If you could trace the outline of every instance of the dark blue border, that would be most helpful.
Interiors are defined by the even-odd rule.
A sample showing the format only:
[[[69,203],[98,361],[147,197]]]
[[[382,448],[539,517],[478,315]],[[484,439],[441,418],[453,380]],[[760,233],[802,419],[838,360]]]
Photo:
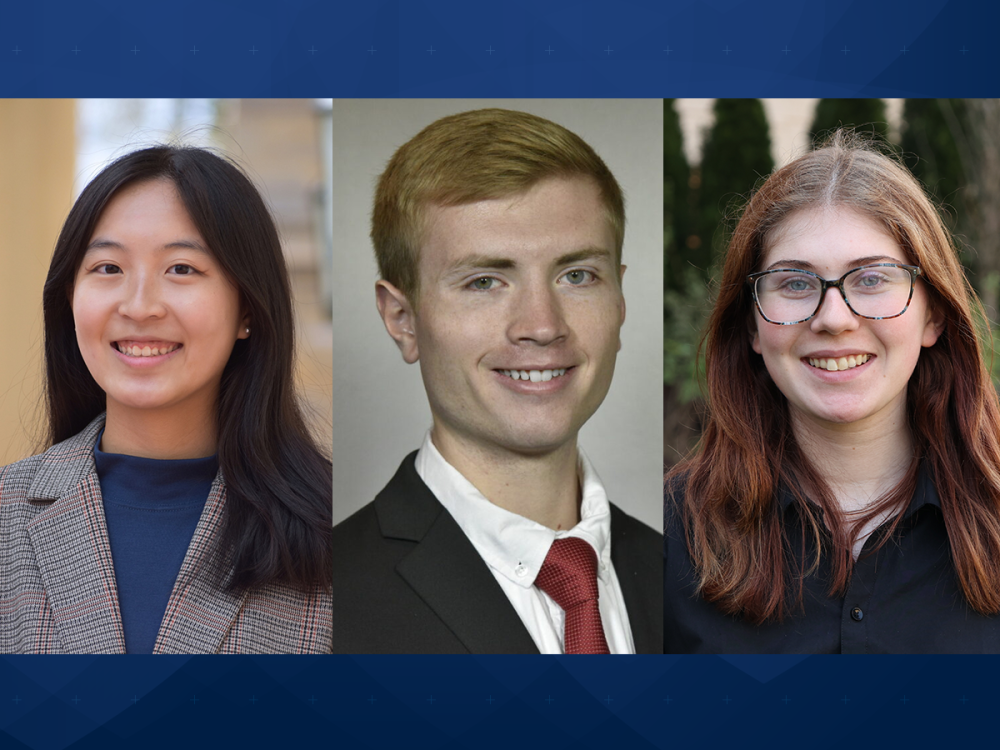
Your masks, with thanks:
[[[994,53],[1000,20],[1000,4],[975,0],[813,0],[682,0],[678,1],[620,0],[613,11],[605,0],[507,0],[503,3],[462,0],[389,0],[352,3],[297,0],[145,3],[105,0],[75,3],[44,1],[6,4],[0,12],[0,96],[103,97],[273,97],[678,97],[997,96],[1000,92]]]
[[[540,0],[331,3],[305,0],[143,3],[106,0],[43,2],[0,5],[0,96],[11,97],[336,97],[987,96],[1000,96],[995,54],[1000,4],[966,0],[866,2],[726,0],[618,3]],[[0,657],[0,744],[3,748],[258,746],[522,748],[535,746],[599,748],[705,745],[834,748],[911,743],[957,746],[996,738],[997,657],[637,657],[631,658],[475,657],[99,657]]]

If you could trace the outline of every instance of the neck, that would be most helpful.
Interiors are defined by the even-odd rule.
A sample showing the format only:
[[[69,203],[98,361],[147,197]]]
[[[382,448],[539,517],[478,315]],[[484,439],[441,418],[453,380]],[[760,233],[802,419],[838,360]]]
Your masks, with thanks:
[[[163,460],[199,458],[215,455],[217,433],[214,412],[207,411],[198,415],[192,415],[189,409],[137,410],[123,407],[109,399],[105,428],[100,447],[102,451]]]
[[[434,426],[431,435],[433,443],[444,458],[493,504],[555,530],[573,528],[579,521],[580,488],[577,467],[578,454],[575,438],[552,451],[527,455],[496,448],[470,444],[457,439]]]
[[[904,407],[861,423],[843,424],[823,423],[803,418],[793,410],[792,415],[793,432],[800,448],[832,492],[842,511],[852,513],[863,511],[901,482],[913,460],[912,438]]]

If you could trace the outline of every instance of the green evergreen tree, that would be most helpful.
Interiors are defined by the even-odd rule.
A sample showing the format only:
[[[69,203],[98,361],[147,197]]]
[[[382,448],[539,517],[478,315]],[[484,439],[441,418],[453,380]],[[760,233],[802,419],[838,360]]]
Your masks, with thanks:
[[[820,99],[817,104],[813,122],[810,131],[810,140],[814,146],[819,145],[834,131],[839,128],[851,128],[863,135],[873,135],[880,140],[888,142],[888,126],[885,102],[880,99]]]
[[[663,169],[664,185],[663,200],[665,289],[679,289],[684,268],[688,266],[687,243],[690,221],[689,191],[690,169],[683,148],[683,136],[678,115],[674,108],[672,99],[665,99],[663,103]]]
[[[744,201],[759,181],[769,175],[774,168],[768,124],[762,103],[759,99],[717,99],[714,105],[715,121],[709,132],[704,145],[700,169],[700,185],[698,191],[698,216],[697,235],[700,240],[700,261],[696,266],[707,275],[724,248],[728,228],[732,228]]]

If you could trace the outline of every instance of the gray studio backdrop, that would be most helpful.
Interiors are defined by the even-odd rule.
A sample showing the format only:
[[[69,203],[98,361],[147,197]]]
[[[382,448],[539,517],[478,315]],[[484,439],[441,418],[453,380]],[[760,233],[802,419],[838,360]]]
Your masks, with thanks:
[[[402,459],[420,445],[431,420],[418,365],[405,365],[376,312],[374,288],[378,275],[368,233],[374,184],[395,149],[437,118],[462,111],[497,106],[530,112],[555,121],[582,136],[606,162],[625,190],[627,219],[623,262],[629,267],[623,279],[627,313],[614,380],[606,401],[581,432],[580,443],[593,462],[613,502],[656,529],[662,526],[662,101],[652,100],[335,100],[333,106],[334,177],[333,194],[334,279],[333,284],[334,371],[333,396],[333,519],[336,524],[373,499],[393,475]]]

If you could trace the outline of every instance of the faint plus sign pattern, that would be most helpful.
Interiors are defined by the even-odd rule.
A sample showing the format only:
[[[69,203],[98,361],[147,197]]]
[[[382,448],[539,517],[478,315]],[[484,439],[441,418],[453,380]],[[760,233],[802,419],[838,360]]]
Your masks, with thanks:
[[[609,44],[605,51],[607,55],[611,55],[609,54],[615,50],[610,49],[610,45]]]
[[[425,701],[431,704],[433,707],[433,705],[436,700],[433,696],[431,696]]]
[[[310,49],[306,51],[308,51],[311,55],[314,55],[318,50],[315,49],[314,45],[311,45]]]
[[[971,699],[967,699],[963,694],[963,696],[960,700],[963,704],[964,705]]]
[[[134,705],[137,704],[138,700],[137,696],[134,695],[132,700]]]
[[[377,50],[372,45],[368,51],[371,54],[369,55],[373,55]]]
[[[318,699],[311,695],[310,699],[308,699],[308,700],[312,706],[314,706]]]
[[[728,46],[722,51],[728,56],[728,54],[732,51]]]
[[[196,696],[192,696],[192,697],[190,700],[195,706],[198,701],[199,700]]]
[[[906,705],[910,700],[904,695],[900,700]]]
[[[74,703],[76,706],[80,702],[81,698],[80,700],[79,697],[75,695],[73,699],[71,699]]]
[[[255,695],[253,695],[249,700],[254,706],[259,699],[256,699]]]
[[[845,47],[841,50],[844,55],[846,56],[846,54],[850,51],[845,44]]]
[[[605,699],[602,701],[606,703],[606,705],[610,706],[610,704],[614,699],[609,696],[611,695],[607,695]]]
[[[428,50],[425,50],[432,55],[433,55],[436,50],[432,47],[434,46],[432,44]]]
[[[904,46],[900,51],[905,55],[910,50],[908,50],[906,45],[904,45]]]
[[[727,706],[732,702],[732,700],[728,695],[723,699]]]
[[[846,706],[850,699],[845,695],[842,699],[840,699],[844,704],[846,708]]]
[[[555,699],[551,697],[550,693],[546,699],[545,699],[547,703],[551,706],[551,704]]]
[[[18,44],[17,46],[16,44],[15,49],[11,50],[15,55],[19,54],[22,50],[21,51]]]
[[[486,50],[492,57],[492,54],[495,50],[491,47],[493,46],[491,44],[488,50]]]
[[[256,45],[252,45],[252,49],[248,50],[249,51],[255,56],[256,52],[259,51],[255,46]]]
[[[494,700],[491,695],[485,700],[491,705],[495,702],[495,698]]]
[[[791,700],[787,695],[782,699],[786,706],[788,705],[788,704]]]
[[[963,56],[969,51],[963,44],[963,48],[960,50],[959,50],[963,55]]]
[[[371,704],[369,705],[373,705],[376,700],[373,696],[371,696],[366,700]]]
[[[550,54],[556,50],[551,49],[551,45],[549,45],[545,51],[550,55],[552,55]]]
[[[140,50],[137,48],[138,47],[134,45],[133,49],[131,50],[135,56]]]
[[[19,695],[16,695],[14,699],[10,699],[17,705],[19,705],[19,703],[23,700],[19,698]]]
[[[663,51],[667,53],[669,55],[672,51],[668,43],[668,45]]]
[[[673,699],[668,695],[667,697],[663,699],[663,702],[667,703],[669,705],[675,699]]]
[[[782,51],[787,55],[791,50],[786,45],[784,49]]]
[[[193,45],[192,49],[189,51],[193,54],[196,55],[199,51],[196,46],[197,45]]]
[[[71,51],[75,53],[73,54],[78,54],[81,50],[77,47],[79,46],[75,44],[74,49],[70,50]]]

